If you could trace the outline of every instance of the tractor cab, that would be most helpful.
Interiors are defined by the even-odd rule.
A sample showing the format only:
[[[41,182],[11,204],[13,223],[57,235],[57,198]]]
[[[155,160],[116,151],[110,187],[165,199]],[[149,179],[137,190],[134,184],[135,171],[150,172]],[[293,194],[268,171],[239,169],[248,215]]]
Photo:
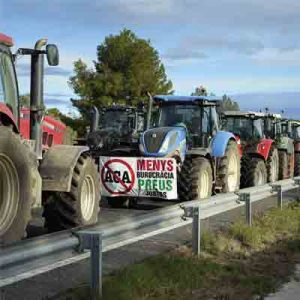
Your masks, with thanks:
[[[242,141],[256,140],[260,140],[264,138],[264,127],[265,129],[264,118],[265,114],[263,113],[248,111],[250,112],[236,111],[225,111],[222,115],[222,127],[226,130],[232,132],[236,137]]]
[[[117,134],[121,135],[125,134],[130,134],[143,131],[144,127],[144,112],[133,107],[127,106],[113,106],[109,107],[104,107],[99,110],[99,125],[98,129],[101,130],[115,131]]]
[[[114,105],[109,107],[103,107],[98,110],[96,107],[93,107],[92,116],[92,122],[90,127],[90,131],[87,137],[87,145],[90,147],[91,151],[96,151],[98,156],[101,151],[101,155],[113,155],[112,152],[121,150],[125,153],[120,153],[126,156],[126,151],[137,150],[138,137],[145,127],[145,113],[143,108],[137,108],[129,106]]]
[[[162,95],[153,97],[153,105],[149,105],[150,109],[148,112],[148,129],[141,135],[140,147],[141,153],[146,156],[163,157],[174,157],[180,161],[184,160],[185,152],[193,149],[208,148],[213,137],[219,128],[218,123],[218,116],[216,110],[217,104],[219,99],[215,97],[195,96],[184,96]],[[153,119],[149,123],[149,115]],[[151,128],[149,128],[151,123]]]
[[[287,134],[287,128],[285,128],[286,123],[285,122],[280,114],[272,113],[266,113],[264,117],[265,131],[265,135],[267,138],[275,140],[275,139],[279,139],[283,136]]]
[[[211,137],[218,129],[218,119],[216,109],[217,102],[212,100],[210,97],[187,97],[165,96],[157,96],[153,98],[158,109],[153,125],[155,127],[182,127],[186,130],[187,138],[187,144],[189,148],[204,147],[208,147]]]
[[[292,138],[296,141],[299,142],[300,140],[300,122],[298,121],[290,121],[291,125]]]

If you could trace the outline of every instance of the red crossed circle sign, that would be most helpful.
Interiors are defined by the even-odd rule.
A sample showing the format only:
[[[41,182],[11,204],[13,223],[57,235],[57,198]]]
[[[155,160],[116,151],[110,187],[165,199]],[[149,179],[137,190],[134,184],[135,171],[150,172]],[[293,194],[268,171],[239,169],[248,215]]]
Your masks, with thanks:
[[[135,176],[134,171],[130,165],[125,161],[120,159],[113,159],[106,161],[103,166],[101,172],[101,179],[104,187],[110,194],[115,195],[122,195],[126,194],[131,191],[134,185],[135,181]],[[131,178],[131,183],[127,184],[115,173],[111,167],[112,166],[110,165],[114,163],[118,163],[124,166],[125,166],[129,173]],[[119,191],[115,191],[110,188],[105,181],[105,170],[107,170],[107,172],[110,172],[115,181],[119,183],[124,189],[124,190]]]

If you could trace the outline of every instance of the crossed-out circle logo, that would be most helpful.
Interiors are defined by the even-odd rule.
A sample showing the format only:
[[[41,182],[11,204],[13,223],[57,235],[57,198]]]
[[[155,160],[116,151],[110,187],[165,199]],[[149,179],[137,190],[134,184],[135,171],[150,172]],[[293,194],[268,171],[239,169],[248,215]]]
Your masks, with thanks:
[[[127,194],[131,192],[134,186],[135,182],[135,173],[133,169],[129,163],[122,159],[117,158],[115,159],[111,159],[106,161],[103,166],[101,170],[101,178],[103,186],[111,195],[123,195]]]

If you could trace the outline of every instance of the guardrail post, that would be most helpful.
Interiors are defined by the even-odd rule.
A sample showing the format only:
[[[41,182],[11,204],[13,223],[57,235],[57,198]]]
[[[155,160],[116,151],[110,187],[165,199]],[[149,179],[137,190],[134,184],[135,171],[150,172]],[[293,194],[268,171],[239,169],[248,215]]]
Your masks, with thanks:
[[[201,241],[201,233],[200,207],[198,206],[194,207],[186,207],[184,208],[185,214],[184,216],[187,218],[193,218],[192,229],[192,249],[194,254],[199,255],[200,255],[201,249],[200,251]]]
[[[97,300],[102,297],[102,234],[98,232],[88,231],[80,231],[75,233],[79,240],[79,247],[77,251],[82,252],[86,249],[90,250],[91,252],[90,262],[91,272],[90,284],[91,284],[91,300]]]
[[[245,203],[245,207],[246,221],[249,226],[252,226],[252,209],[251,202],[250,193],[240,193],[239,196],[240,201],[244,201]]]
[[[283,197],[282,186],[280,185],[272,185],[272,190],[277,192],[277,207],[281,210],[282,210],[283,204]]]
[[[200,216],[200,208],[198,205],[197,207],[193,207],[193,218],[192,241],[192,246],[194,254],[200,255],[201,235]]]

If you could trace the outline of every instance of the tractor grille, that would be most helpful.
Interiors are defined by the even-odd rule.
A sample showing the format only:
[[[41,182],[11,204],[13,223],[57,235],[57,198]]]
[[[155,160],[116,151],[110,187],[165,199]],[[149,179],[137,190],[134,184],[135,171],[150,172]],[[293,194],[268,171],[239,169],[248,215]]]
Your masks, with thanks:
[[[170,128],[158,128],[160,129],[152,130],[145,132],[144,137],[145,145],[146,149],[144,149],[148,152],[153,153],[157,153],[159,150],[167,134],[170,130]]]

